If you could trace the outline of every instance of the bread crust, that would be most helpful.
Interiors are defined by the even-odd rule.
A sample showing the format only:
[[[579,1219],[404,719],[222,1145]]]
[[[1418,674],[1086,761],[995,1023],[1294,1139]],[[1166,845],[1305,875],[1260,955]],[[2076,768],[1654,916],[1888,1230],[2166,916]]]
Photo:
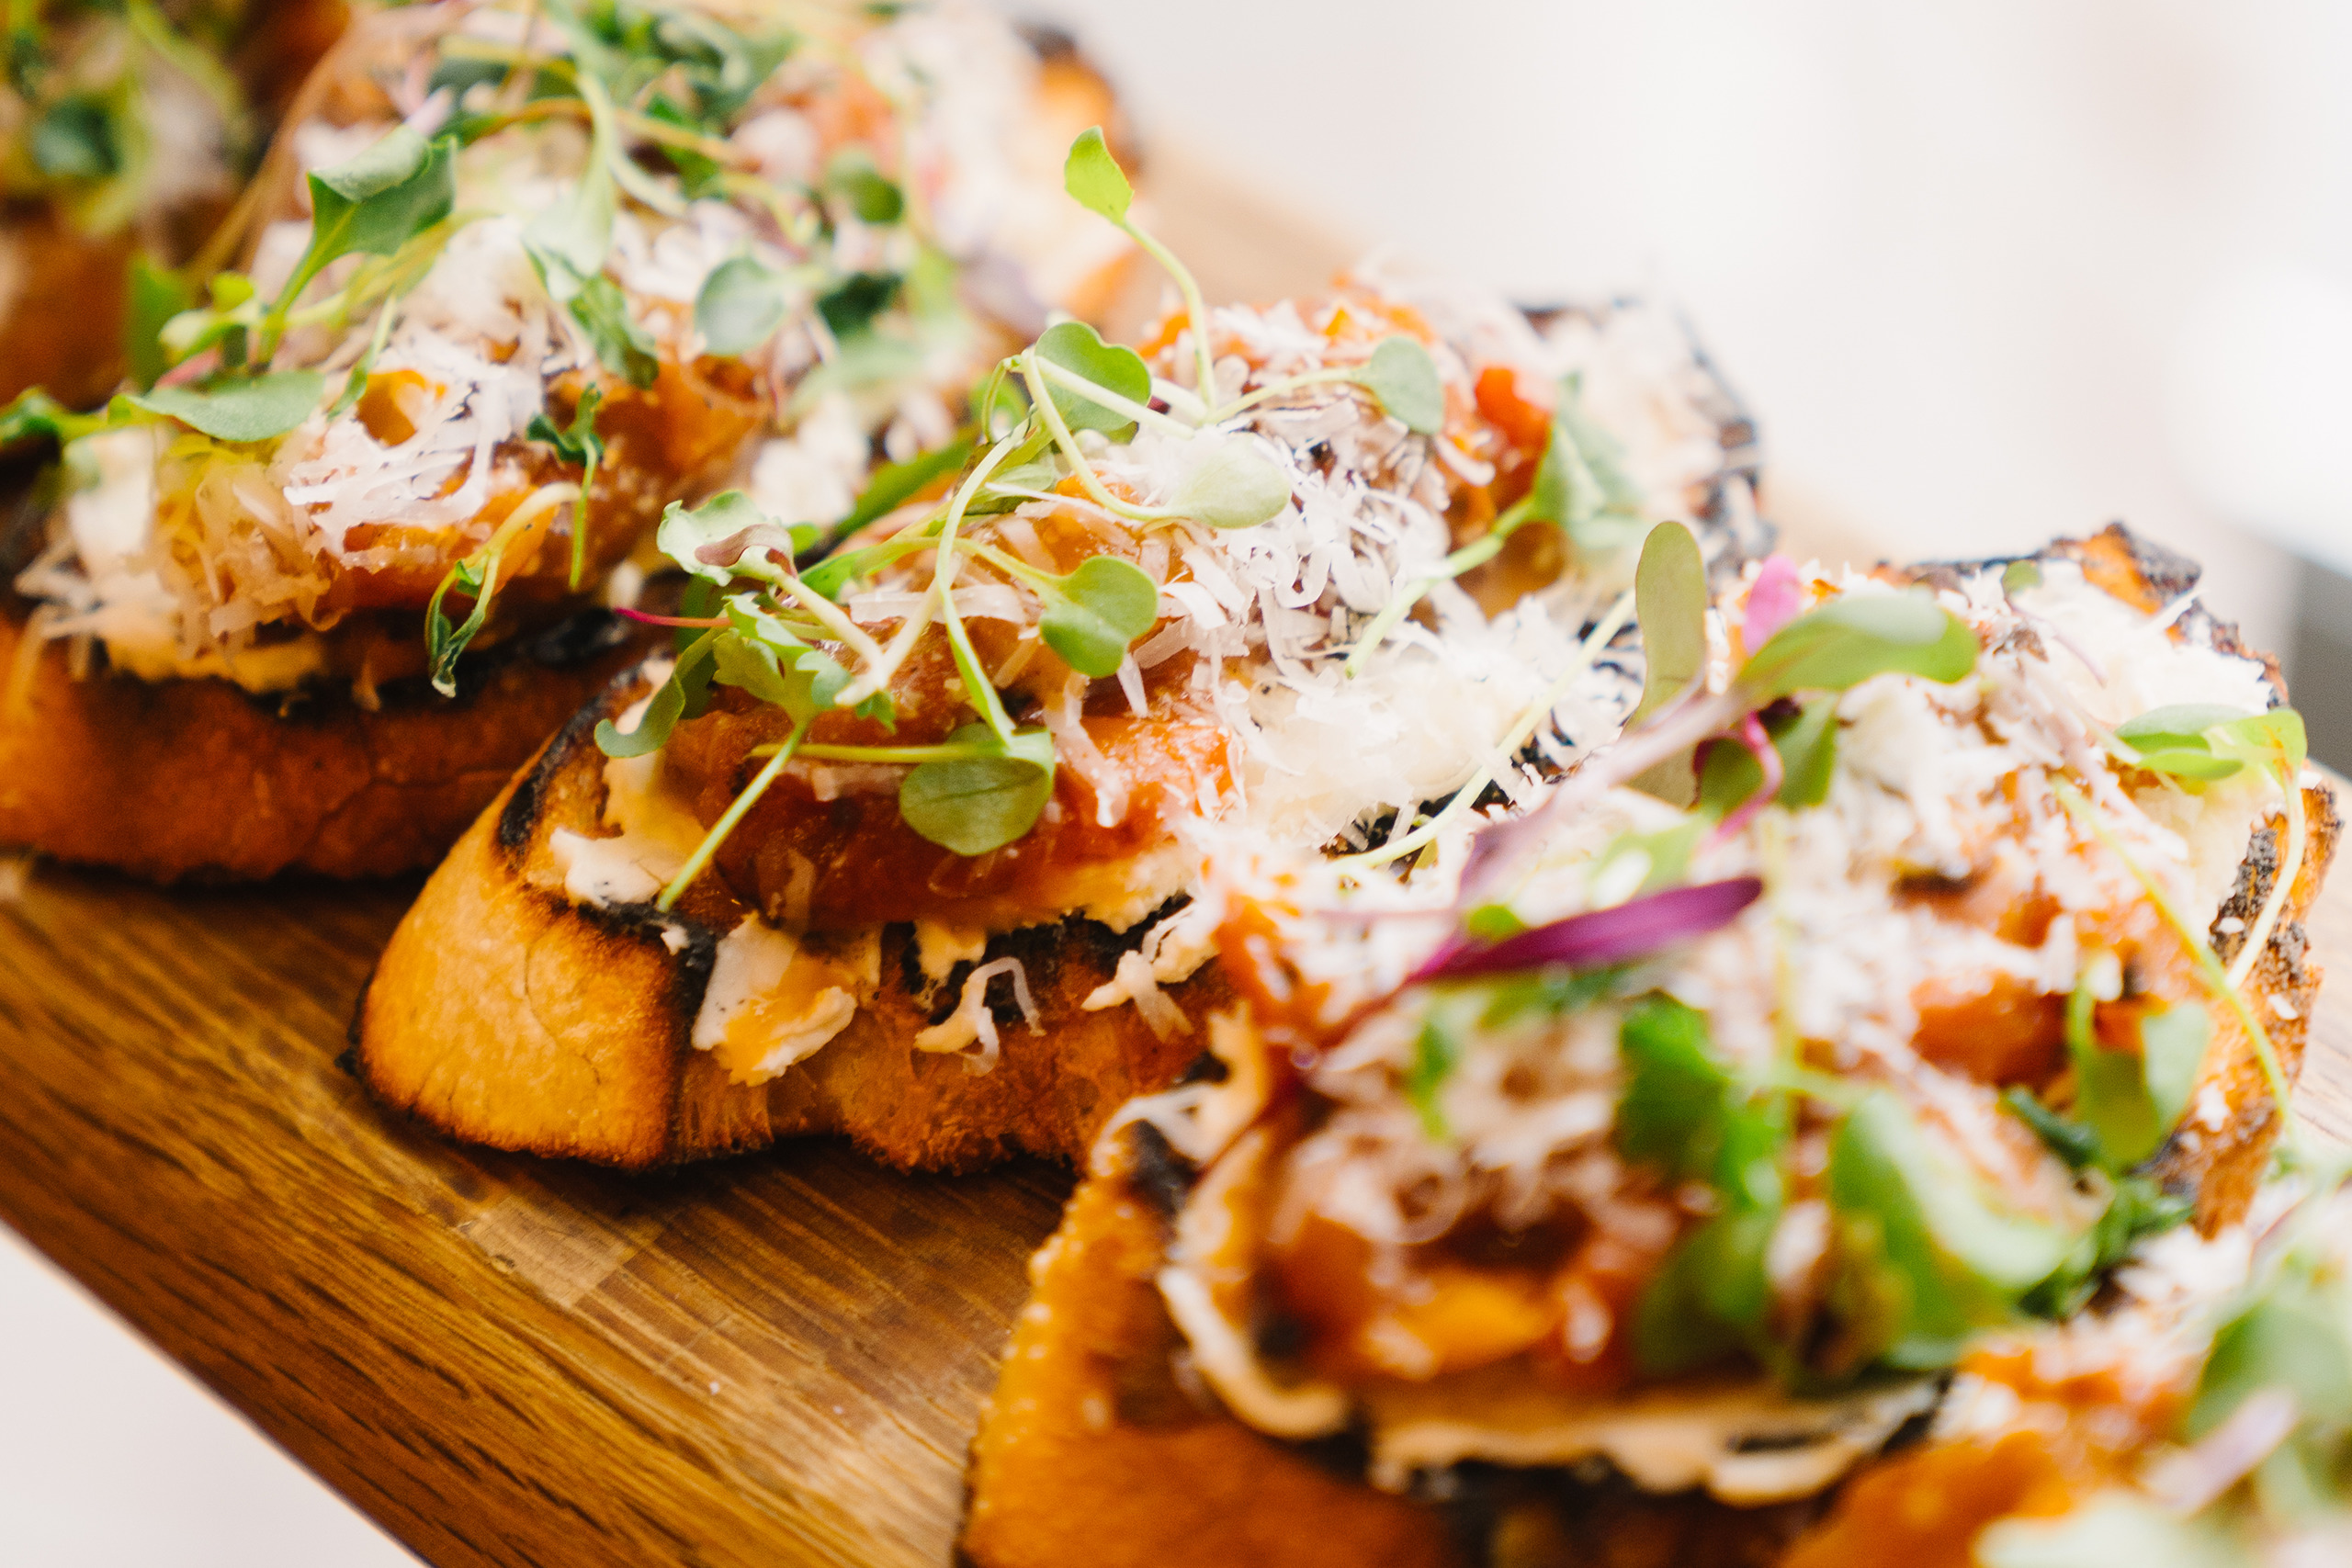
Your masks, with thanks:
[[[458,697],[442,699],[418,679],[385,687],[372,710],[341,689],[260,698],[214,678],[148,682],[98,669],[75,680],[63,642],[24,650],[28,606],[11,600],[0,612],[0,841],[64,861],[107,866],[157,882],[254,880],[293,871],[342,878],[391,874],[431,863],[454,841],[538,740],[642,651],[608,612],[587,611],[545,632],[485,649],[461,665]],[[34,660],[24,679],[12,683],[21,649]]]
[[[735,1084],[714,1058],[688,1043],[720,934],[687,908],[663,917],[648,905],[587,908],[566,897],[548,841],[559,828],[594,835],[604,803],[603,761],[593,731],[649,689],[632,671],[573,716],[465,834],[397,930],[362,1000],[355,1032],[358,1071],[379,1100],[465,1141],[637,1169],[758,1149],[793,1134],[844,1133],[880,1160],[906,1169],[967,1170],[1023,1152],[1075,1161],[1121,1102],[1171,1085],[1202,1053],[1199,1030],[1160,1040],[1130,1006],[1087,1011],[1081,1004],[1145,934],[1141,925],[1122,936],[1080,919],[992,936],[986,957],[1020,956],[1041,1021],[1034,1032],[1010,1010],[999,1013],[1002,1054],[992,1071],[975,1075],[957,1058],[915,1051],[912,1037],[953,1008],[962,975],[927,987],[913,960],[911,927],[883,928],[879,990],[842,1033],[766,1085]],[[1232,999],[1215,966],[1163,990],[1194,1021]]]
[[[1031,1269],[1034,1289],[973,1448],[963,1560],[973,1568],[1155,1568],[1169,1562],[1249,1562],[1259,1568],[1310,1568],[1373,1562],[1435,1568],[1502,1562],[1534,1568],[1593,1562],[1683,1567],[1776,1562],[1837,1494],[1759,1509],[1735,1508],[1702,1495],[1646,1495],[1613,1477],[1469,1466],[1440,1479],[1445,1500],[1399,1498],[1358,1480],[1334,1481],[1328,1449],[1280,1443],[1239,1421],[1181,1371],[1184,1346],[1154,1286],[1186,1175],[1165,1162],[1163,1145],[1139,1124],[1102,1151]],[[2242,1216],[2265,1172],[2279,1123],[2265,1075],[2245,1030],[2219,1010],[2203,1083],[2218,1088],[2226,1112],[2218,1125],[2193,1114],[2158,1156],[2152,1172],[2169,1188],[2197,1192],[2199,1224],[2209,1231]],[[2324,783],[2305,787],[2307,854],[2247,989],[2290,1081],[2299,1072],[2322,971],[2309,957],[2304,928],[2342,833],[2338,804]],[[2052,548],[2082,562],[2095,583],[2147,610],[2165,604],[2195,581],[2195,567],[2147,546],[2120,527]],[[2222,916],[2252,924],[2276,881],[2283,818],[2257,831]],[[2233,627],[2214,624],[2216,644],[2244,653]],[[1933,567],[1897,574],[1934,580]]]

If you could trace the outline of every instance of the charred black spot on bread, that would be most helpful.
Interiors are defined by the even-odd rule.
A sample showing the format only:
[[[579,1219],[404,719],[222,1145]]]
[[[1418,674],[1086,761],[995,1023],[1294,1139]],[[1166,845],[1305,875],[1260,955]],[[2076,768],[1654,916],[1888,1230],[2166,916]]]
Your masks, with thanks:
[[[1130,1187],[1138,1196],[1147,1200],[1165,1217],[1172,1218],[1191,1193],[1194,1173],[1191,1162],[1177,1153],[1159,1128],[1148,1121],[1139,1120],[1127,1124],[1130,1162],[1127,1175]]]
[[[496,832],[497,846],[510,856],[520,857],[526,850],[542,814],[548,787],[581,747],[591,742],[597,723],[619,709],[618,695],[633,689],[639,676],[635,669],[619,674],[598,699],[577,710],[518,779],[499,818]]]
[[[1177,1081],[1181,1084],[1204,1083],[1224,1083],[1229,1076],[1230,1069],[1226,1063],[1212,1051],[1204,1049],[1195,1057]]]
[[[599,607],[583,610],[519,642],[517,652],[542,666],[553,669],[568,668],[589,662],[626,642],[631,635],[628,623],[610,610]]]

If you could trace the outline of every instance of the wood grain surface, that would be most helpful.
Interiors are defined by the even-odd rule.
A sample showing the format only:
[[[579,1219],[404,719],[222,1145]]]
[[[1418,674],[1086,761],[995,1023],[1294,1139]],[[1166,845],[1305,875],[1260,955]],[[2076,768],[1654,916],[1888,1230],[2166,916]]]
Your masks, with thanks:
[[[0,1215],[345,1495],[435,1564],[945,1564],[961,1507],[964,1451],[1024,1292],[1024,1259],[1052,1226],[1068,1177],[1036,1165],[957,1180],[892,1176],[829,1142],[660,1178],[632,1178],[461,1150],[381,1115],[336,1064],[359,987],[414,884],[158,893],[109,877],[41,867],[0,908]],[[1313,280],[1341,256],[1273,209],[1184,197],[1176,168],[1163,186],[1164,220],[1223,294],[1261,296]],[[2329,1134],[2352,1137],[2352,992],[2324,994],[2305,1094],[2306,1115]],[[2340,878],[2315,921],[2314,947],[2352,963],[2352,878]],[[1208,210],[1241,214],[1223,228],[1203,226]]]

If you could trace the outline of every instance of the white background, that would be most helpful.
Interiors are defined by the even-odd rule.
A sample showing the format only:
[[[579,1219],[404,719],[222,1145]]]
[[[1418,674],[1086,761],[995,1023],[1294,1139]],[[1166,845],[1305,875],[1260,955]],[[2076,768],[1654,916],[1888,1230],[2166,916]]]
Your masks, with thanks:
[[[1571,290],[1662,290],[1682,304],[1761,420],[1783,510],[1866,536],[1894,554],[1978,555],[2123,517],[2210,562],[2212,600],[2269,645],[2283,642],[2296,599],[2292,558],[2234,525],[2255,525],[2352,570],[2352,7],[2316,0],[1046,0],[1035,9],[1072,24],[1125,87],[1148,133],[1189,143],[1343,230],[1537,299]],[[407,1558],[0,1233],[0,1564],[44,1568],[370,1568]]]

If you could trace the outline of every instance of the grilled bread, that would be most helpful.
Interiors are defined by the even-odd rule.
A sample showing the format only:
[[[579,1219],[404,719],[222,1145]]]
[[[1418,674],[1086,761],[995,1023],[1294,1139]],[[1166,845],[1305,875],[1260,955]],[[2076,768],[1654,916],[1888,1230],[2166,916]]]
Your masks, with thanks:
[[[1643,310],[1564,313],[1541,329],[1486,299],[1431,305],[1437,330],[1401,295],[1358,282],[1320,301],[1217,311],[1218,352],[1250,388],[1308,385],[1252,414],[1246,429],[1285,462],[1283,511],[1255,527],[1128,526],[1088,500],[1047,496],[1035,478],[966,536],[1063,572],[1143,560],[1165,586],[1120,675],[1087,681],[1038,637],[1034,610],[1003,575],[956,590],[975,642],[1023,725],[1041,715],[1063,760],[1037,823],[1001,848],[942,847],[900,820],[911,749],[944,740],[970,711],[946,644],[933,631],[891,684],[895,729],[838,711],[813,720],[824,758],[763,772],[767,751],[800,742],[787,709],[724,686],[651,757],[605,757],[594,732],[629,731],[678,675],[671,660],[618,682],[552,742],[436,873],[387,950],[357,1020],[358,1068],[382,1101],[467,1140],[639,1168],[756,1147],[794,1134],[839,1130],[897,1166],[962,1169],[1021,1150],[1075,1161],[1124,1098],[1164,1087],[1202,1053],[1201,1021],[1231,999],[1196,923],[1186,924],[1199,820],[1268,822],[1303,848],[1415,847],[1386,808],[1486,791],[1485,761],[1523,703],[1526,778],[1603,738],[1638,690],[1638,658],[1600,619],[1611,596],[1554,525],[1527,528],[1355,675],[1340,669],[1383,606],[1346,572],[1413,580],[1400,533],[1432,558],[1513,507],[1553,427],[1544,355],[1580,356],[1596,405],[1664,424],[1586,436],[1624,496],[1641,472],[1659,510],[1691,515],[1726,570],[1742,558],[1748,430],[1673,324]],[[1411,432],[1362,391],[1329,379],[1416,333],[1443,360],[1444,435]],[[841,602],[895,648],[933,569],[926,550]],[[1177,456],[1149,430],[1102,447],[1094,461],[1140,491]],[[925,504],[850,542],[850,555],[889,553],[939,510]],[[654,898],[722,819],[712,867],[664,908]],[[1161,376],[1182,378],[1193,360],[1187,333],[1171,325],[1153,351]],[[1422,733],[1403,746],[1381,738],[1410,723]]]
[[[795,37],[764,6],[704,3],[686,19],[599,40],[596,21],[516,4],[371,10],[299,94],[288,130],[239,209],[248,258],[142,344],[163,381],[85,420],[28,402],[17,422],[64,444],[44,509],[0,551],[14,577],[0,757],[28,759],[0,798],[0,842],[158,876],[383,872],[428,864],[618,661],[538,658],[578,643],[575,627],[670,505],[742,480],[798,524],[838,525],[889,459],[954,433],[970,378],[1053,309],[1104,304],[1125,269],[1124,242],[1062,243],[1051,204],[1056,153],[1080,124],[1113,117],[1103,85],[1066,45],[1031,46],[1001,20],[956,3],[841,17],[836,37]],[[516,60],[577,54],[596,66],[560,73],[579,93],[531,94]]]
[[[1477,1348],[1515,1342],[1527,1310],[1510,1285],[1515,1263],[1546,1268],[1540,1246],[1494,1226],[1464,1246],[1485,1292],[1461,1286],[1462,1267],[1403,1251],[1407,1281],[1381,1332],[1334,1343],[1366,1255],[1262,1178],[1310,1127],[1377,1142],[1378,1099],[1328,1100],[1345,1081],[1284,1065],[1313,1060],[1314,1031],[1298,1021],[1301,987],[1326,987],[1324,1047],[1334,1019],[1370,1019],[1384,990],[1414,971],[1416,953],[1385,961],[1363,936],[1321,967],[1287,967],[1220,1025],[1213,1082],[1131,1108],[1099,1146],[1060,1228],[1032,1262],[1033,1291],[974,1450],[964,1558],[981,1568],[1198,1562],[1535,1568],[1598,1561],[1629,1564],[1961,1564],[1985,1519],[2009,1511],[2054,1512],[2097,1485],[2052,1456],[2075,1452],[2064,1433],[1944,1440],[1882,1464],[1871,1456],[1934,1424],[1945,1380],[1882,1378],[1820,1407],[1757,1393],[1746,1436],[1694,1459],[1666,1413],[1704,1407],[1711,1384],[1663,1384],[1626,1402],[1588,1443],[1501,1416],[1559,1375]],[[2278,805],[2254,820],[2235,877],[2211,910],[2211,946],[2226,963],[2269,912],[2275,921],[2241,991],[2290,1078],[2300,1062],[2320,973],[2306,956],[2302,929],[2341,832],[2331,790],[2309,774],[2300,784],[2304,844],[2292,885],[2271,909],[2290,823]],[[2214,1001],[2211,1036],[2186,1114],[2133,1175],[2193,1203],[2198,1232],[2223,1235],[2245,1214],[2279,1131],[2276,1104],[2252,1038]],[[2171,608],[2174,641],[2242,654],[2233,631],[2180,604],[2195,570],[2116,529],[2043,556],[2143,616]],[[1996,1411],[2089,1410],[2110,1397],[2096,1325],[2043,1376],[2081,1382],[2032,1385],[2032,1335],[2066,1336],[2096,1279],[2010,1350],[1972,1356],[1961,1382],[2023,1390],[1985,1404]],[[1920,1050],[2065,1101],[2045,1066],[1988,1067],[2021,1037],[1983,1014],[1966,1043],[1976,1066],[1921,1035]],[[1258,1276],[1249,1240],[1271,1211],[1286,1217],[1279,1284]],[[1616,1357],[1633,1295],[1602,1293],[1592,1369]],[[2196,994],[2160,974],[2151,949],[2135,962],[2136,995]],[[1958,566],[1904,574],[1955,590],[1985,591],[1986,573]],[[1440,1076],[1422,1113],[1486,1115],[1483,1100],[1447,1100]],[[1328,1190],[1363,1211],[1370,1191],[1335,1166]],[[1278,1055],[1250,1037],[1271,1018],[1299,1031]],[[1360,1074],[1374,1044],[1360,1021],[1347,1048]],[[2136,1308],[2110,1281],[2094,1316]],[[1244,905],[1228,936],[1273,929]],[[1408,1054],[1421,1074],[1448,1072],[1445,1055]],[[1270,1382],[1248,1369],[1263,1357],[1291,1369]],[[2046,643],[2081,635],[2035,615]],[[2147,1398],[2177,1410],[2178,1376]],[[2116,1330],[2118,1343],[2163,1343],[2163,1336]],[[1562,1419],[1556,1395],[1536,1393],[1534,1406]],[[1498,1092],[1482,1070],[1463,1094]],[[1625,1372],[1592,1383],[1605,1401]],[[2157,1243],[2201,1246],[2187,1229]]]

